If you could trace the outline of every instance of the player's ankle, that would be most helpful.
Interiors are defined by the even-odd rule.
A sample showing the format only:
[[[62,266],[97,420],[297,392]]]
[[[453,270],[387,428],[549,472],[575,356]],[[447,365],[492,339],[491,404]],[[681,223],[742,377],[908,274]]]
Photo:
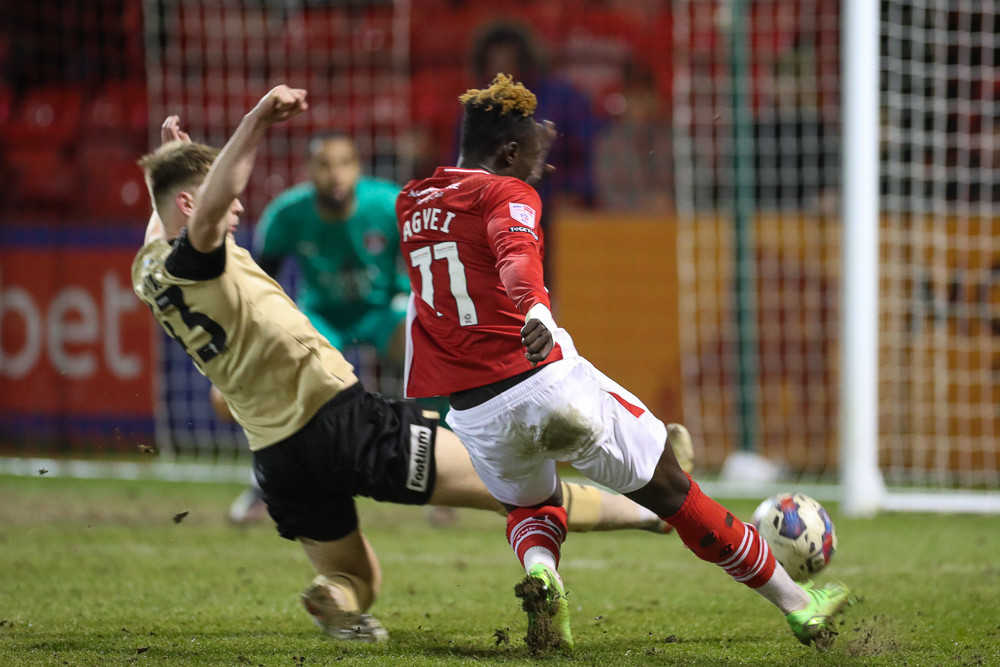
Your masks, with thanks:
[[[811,600],[808,592],[801,586],[793,581],[781,565],[776,563],[775,569],[769,580],[754,590],[774,604],[786,615],[790,613],[804,609],[810,604]]]

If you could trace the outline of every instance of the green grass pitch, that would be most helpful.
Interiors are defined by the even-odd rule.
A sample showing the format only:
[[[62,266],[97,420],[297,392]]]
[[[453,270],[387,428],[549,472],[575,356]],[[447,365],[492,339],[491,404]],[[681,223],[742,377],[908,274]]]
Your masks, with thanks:
[[[422,509],[360,502],[363,528],[379,554],[386,580],[374,611],[390,632],[390,642],[374,646],[338,642],[320,635],[299,605],[297,596],[312,572],[298,545],[279,538],[269,523],[240,530],[226,524],[222,516],[238,485],[74,480],[43,477],[0,477],[0,665],[361,665],[534,664],[523,642],[525,622],[511,590],[522,574],[505,540],[502,517],[463,509],[456,527],[433,528],[424,523]],[[687,552],[676,537],[629,532],[570,535],[561,568],[569,590],[576,652],[546,656],[546,662],[589,665],[1000,665],[1000,516],[884,515],[872,520],[846,520],[830,505],[841,547],[825,576],[849,583],[859,599],[844,615],[836,645],[825,655],[797,644],[778,611],[759,597]],[[729,505],[746,518],[756,503],[740,500]],[[189,512],[178,524],[173,517]]]

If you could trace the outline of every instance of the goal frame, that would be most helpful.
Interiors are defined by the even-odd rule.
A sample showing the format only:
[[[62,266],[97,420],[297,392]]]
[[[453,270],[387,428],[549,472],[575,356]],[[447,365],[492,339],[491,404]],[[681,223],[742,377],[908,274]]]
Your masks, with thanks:
[[[892,511],[965,513],[1000,513],[1000,493],[926,488],[886,488],[879,466],[879,429],[878,406],[879,370],[879,233],[881,208],[879,192],[880,62],[880,3],[869,0],[843,0],[842,41],[842,162],[843,206],[841,357],[839,455],[841,512],[847,516],[872,516],[881,510]]]

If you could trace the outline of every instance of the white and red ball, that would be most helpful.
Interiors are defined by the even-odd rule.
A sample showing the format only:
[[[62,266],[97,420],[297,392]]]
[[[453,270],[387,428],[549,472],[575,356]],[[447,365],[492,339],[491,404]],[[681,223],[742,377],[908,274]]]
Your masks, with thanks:
[[[774,555],[793,579],[800,581],[808,579],[824,569],[829,563],[837,547],[837,540],[834,525],[829,515],[818,501],[802,493],[783,493],[767,499],[761,503],[753,513],[752,522],[768,544]]]

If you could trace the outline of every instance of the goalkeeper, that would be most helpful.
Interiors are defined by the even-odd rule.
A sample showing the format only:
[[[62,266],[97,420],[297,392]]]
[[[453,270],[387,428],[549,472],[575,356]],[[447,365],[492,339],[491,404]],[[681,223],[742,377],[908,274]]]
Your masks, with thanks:
[[[318,576],[303,593],[303,604],[321,628],[333,637],[376,642],[388,636],[377,620],[366,613],[379,591],[382,575],[374,553],[360,531],[354,496],[363,495],[382,501],[419,505],[428,504],[502,510],[473,471],[468,455],[454,434],[437,426],[437,414],[413,402],[387,399],[363,390],[349,363],[311,324],[275,282],[232,239],[243,207],[237,198],[247,185],[258,147],[268,127],[306,110],[306,91],[278,85],[247,113],[221,153],[189,139],[172,115],[162,125],[163,146],[140,160],[154,205],[143,246],[132,264],[133,289],[165,330],[188,352],[199,371],[212,381],[245,432],[267,506],[281,536],[300,541]],[[567,484],[569,529],[663,526],[659,520],[624,497],[580,485]],[[690,442],[682,428],[672,430],[671,444],[690,461]]]
[[[402,327],[410,288],[406,270],[401,266],[399,241],[395,218],[395,200],[400,188],[392,182],[362,176],[359,156],[352,139],[344,133],[328,132],[314,136],[309,143],[308,169],[310,180],[290,188],[273,200],[263,211],[255,235],[254,248],[260,267],[276,278],[284,259],[291,257],[297,262],[302,278],[295,301],[319,333],[338,349],[360,343],[372,345],[380,358],[401,365],[406,332]]]

